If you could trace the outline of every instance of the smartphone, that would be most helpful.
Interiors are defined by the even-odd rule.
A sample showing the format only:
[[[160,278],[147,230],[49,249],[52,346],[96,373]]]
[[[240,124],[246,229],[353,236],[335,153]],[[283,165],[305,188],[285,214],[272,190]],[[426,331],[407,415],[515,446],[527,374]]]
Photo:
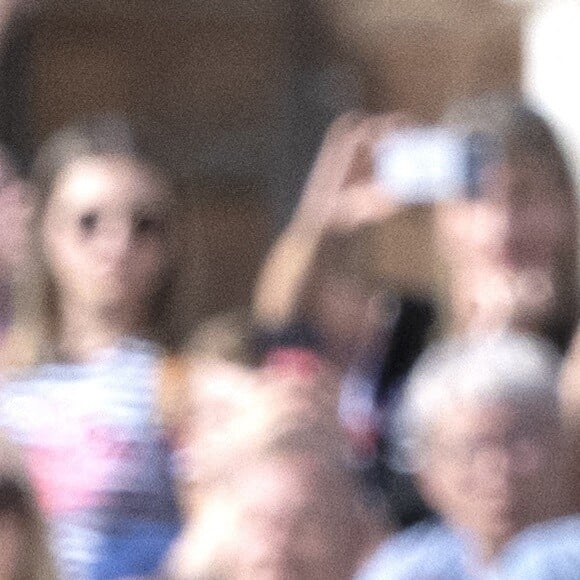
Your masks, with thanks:
[[[412,128],[399,131],[381,140],[375,149],[374,168],[376,178],[386,192],[397,201],[407,205],[436,203],[440,201],[465,198],[477,198],[481,195],[485,168],[491,163],[501,158],[500,146],[488,135],[476,132],[464,134],[448,129],[434,126]]]

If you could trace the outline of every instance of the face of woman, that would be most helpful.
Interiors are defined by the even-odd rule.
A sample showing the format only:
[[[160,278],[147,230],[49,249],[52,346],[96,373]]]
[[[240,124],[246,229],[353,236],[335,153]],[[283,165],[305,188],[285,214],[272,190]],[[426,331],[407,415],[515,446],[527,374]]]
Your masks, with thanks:
[[[559,186],[553,167],[540,156],[529,155],[501,165],[489,167],[485,175],[480,199],[442,208],[439,218],[439,234],[444,254],[448,260],[451,272],[452,286],[451,294],[460,317],[473,321],[473,327],[484,327],[503,319],[528,318],[531,326],[533,319],[547,316],[554,307],[562,265],[562,255],[570,250],[576,239],[576,209]]]
[[[438,416],[429,437],[429,461],[421,475],[423,489],[434,506],[447,520],[473,533],[479,541],[499,546],[521,529],[543,519],[554,517],[561,483],[560,455],[554,445],[559,435],[556,416],[543,408],[523,406],[505,401],[490,403],[471,402],[452,405]]]
[[[73,304],[89,311],[142,310],[158,288],[165,265],[168,211],[167,192],[160,180],[145,166],[130,158],[116,157],[93,157],[79,160],[66,167],[55,180],[42,225],[44,255],[59,292],[59,300],[64,305]]]

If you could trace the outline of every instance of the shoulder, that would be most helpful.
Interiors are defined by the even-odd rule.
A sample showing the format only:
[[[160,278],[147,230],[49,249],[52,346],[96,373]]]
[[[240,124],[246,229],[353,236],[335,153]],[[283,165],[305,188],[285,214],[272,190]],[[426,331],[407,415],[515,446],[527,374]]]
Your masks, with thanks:
[[[40,365],[42,366],[15,367],[4,369],[0,372],[0,406],[4,403],[6,399],[14,396],[20,393],[29,393],[35,391],[39,386],[48,382],[54,382],[59,380],[59,370],[58,365]]]
[[[459,538],[447,527],[437,522],[430,521],[417,524],[390,537],[382,543],[359,573],[355,580],[408,580],[425,577],[443,577],[451,579],[457,577],[462,566],[463,556],[463,550]]]
[[[158,362],[162,357],[160,349],[145,341],[132,341],[115,347],[101,351],[93,360],[81,363],[55,361],[24,367],[13,367],[0,372],[0,407],[19,405],[22,398],[39,401],[46,400],[52,393],[60,400],[75,400],[83,393],[115,392],[122,391],[127,399],[131,397],[135,400],[148,399]],[[93,388],[101,385],[107,388],[99,389]]]
[[[569,580],[580,579],[580,514],[576,514],[535,525],[523,531],[510,543],[502,558],[502,565],[506,577],[517,579],[542,580]]]
[[[555,549],[574,549],[580,557],[580,513],[564,517],[551,520],[532,526],[521,532],[513,543],[514,546],[533,546],[538,549],[542,548],[546,551],[551,551]]]
[[[13,368],[5,370],[0,374],[0,429],[11,438],[19,442],[31,428],[35,428],[44,423],[47,419],[50,394],[54,392],[54,387],[59,384],[58,369],[55,375],[47,365],[22,368]]]

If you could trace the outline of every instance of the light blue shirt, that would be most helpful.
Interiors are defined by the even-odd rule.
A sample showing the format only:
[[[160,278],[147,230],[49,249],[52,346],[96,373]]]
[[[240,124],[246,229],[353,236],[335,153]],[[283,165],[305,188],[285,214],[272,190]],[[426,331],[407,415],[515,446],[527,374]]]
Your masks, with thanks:
[[[502,563],[502,578],[517,580],[580,580],[580,514],[577,514],[536,525],[529,528],[517,536],[506,548],[501,559]]]
[[[422,522],[392,536],[383,543],[355,577],[355,580],[460,580],[474,577],[468,575],[468,567],[464,542],[448,527],[435,521]]]
[[[443,524],[432,521],[420,523],[389,538],[380,546],[355,576],[355,580],[580,580],[580,514],[531,526],[512,539],[492,564],[486,567],[477,567],[469,555],[475,553],[467,536]]]

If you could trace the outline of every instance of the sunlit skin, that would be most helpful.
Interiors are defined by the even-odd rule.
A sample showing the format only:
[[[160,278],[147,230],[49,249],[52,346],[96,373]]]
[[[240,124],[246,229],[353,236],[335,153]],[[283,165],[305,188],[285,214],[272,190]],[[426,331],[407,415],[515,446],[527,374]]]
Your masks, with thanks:
[[[419,478],[424,495],[445,520],[470,534],[481,551],[473,557],[485,560],[491,559],[506,541],[521,529],[533,523],[557,515],[559,497],[558,488],[558,432],[554,416],[538,421],[543,415],[540,409],[525,410],[509,402],[486,404],[454,404],[439,415],[429,434],[427,460]]]
[[[150,169],[133,159],[120,157],[94,157],[79,160],[64,168],[54,183],[42,224],[43,250],[48,269],[55,282],[62,320],[62,349],[74,358],[85,358],[95,347],[102,346],[128,334],[140,334],[147,323],[152,298],[161,282],[167,256],[166,233],[168,214],[168,195],[163,183]]]

